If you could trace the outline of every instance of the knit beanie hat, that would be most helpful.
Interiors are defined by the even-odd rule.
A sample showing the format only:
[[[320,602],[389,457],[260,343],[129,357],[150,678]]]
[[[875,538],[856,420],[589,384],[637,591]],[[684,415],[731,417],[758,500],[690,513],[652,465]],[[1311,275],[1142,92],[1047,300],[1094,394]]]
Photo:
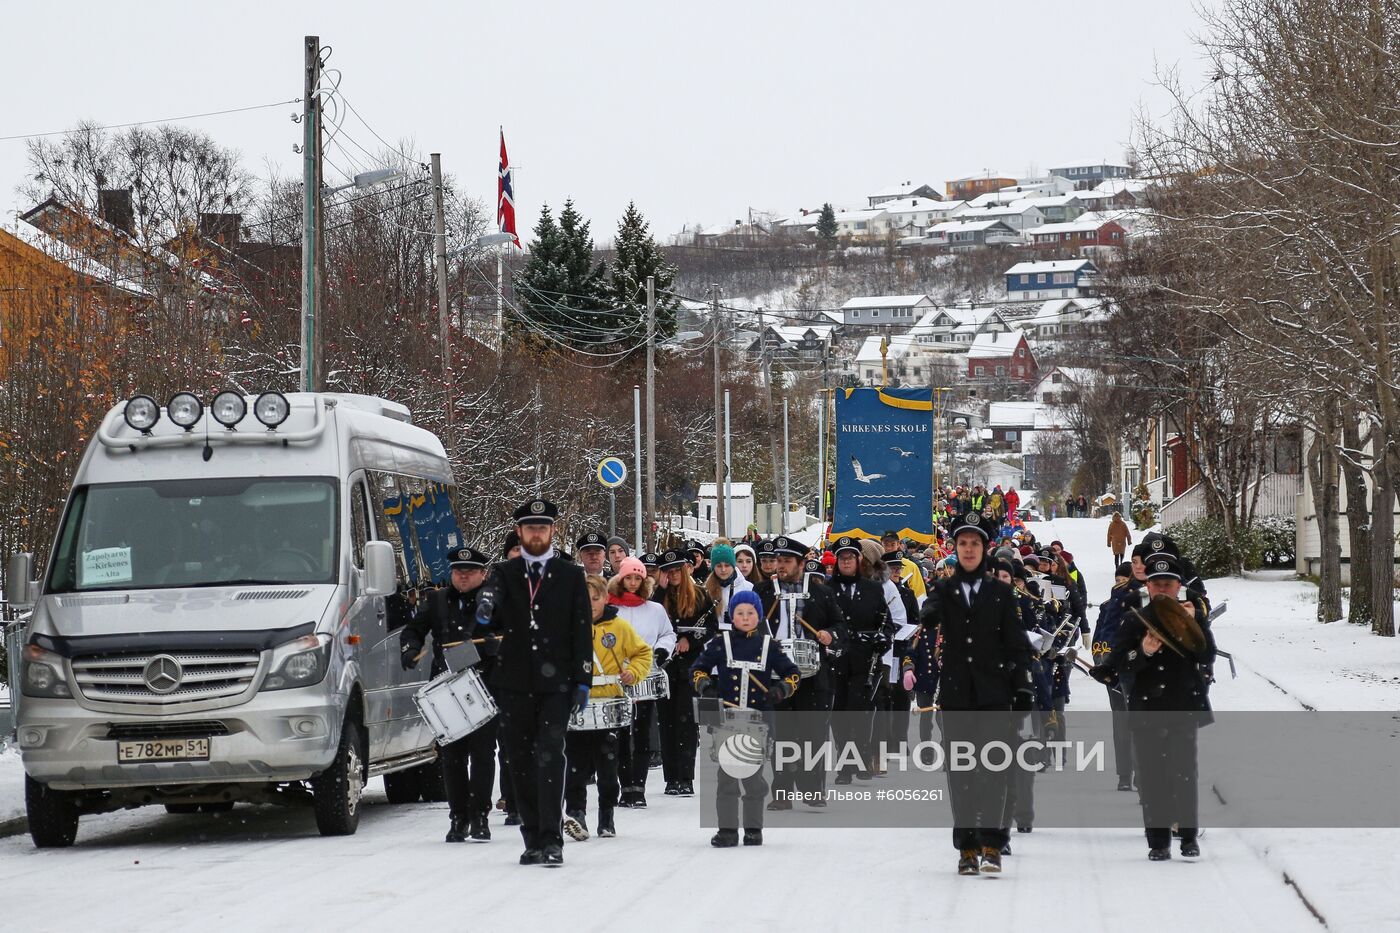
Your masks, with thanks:
[[[734,594],[729,598],[726,614],[732,618],[735,607],[739,605],[751,605],[761,620],[763,616],[762,602],[757,592],[750,590],[746,590]]]
[[[735,550],[732,546],[725,544],[716,544],[711,548],[709,558],[712,566],[723,563],[733,566],[735,563]]]

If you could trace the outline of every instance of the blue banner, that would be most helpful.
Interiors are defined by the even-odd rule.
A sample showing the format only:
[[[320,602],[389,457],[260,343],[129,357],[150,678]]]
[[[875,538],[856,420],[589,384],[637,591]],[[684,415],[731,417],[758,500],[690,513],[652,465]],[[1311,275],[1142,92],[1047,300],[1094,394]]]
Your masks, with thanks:
[[[932,514],[933,450],[932,390],[926,388],[858,388],[837,390],[835,422],[837,440],[835,469],[836,491],[831,538],[846,534],[878,538],[886,529],[927,544],[934,540]]]

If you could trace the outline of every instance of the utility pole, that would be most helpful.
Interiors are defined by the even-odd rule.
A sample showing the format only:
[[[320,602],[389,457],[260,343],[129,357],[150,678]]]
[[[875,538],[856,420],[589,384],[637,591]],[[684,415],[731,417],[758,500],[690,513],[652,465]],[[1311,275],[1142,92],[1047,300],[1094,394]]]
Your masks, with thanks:
[[[730,389],[724,389],[724,452],[725,468],[724,493],[722,514],[726,514],[732,503],[732,475],[731,464],[732,458],[730,420]],[[725,534],[722,526],[720,533]]]
[[[320,388],[318,322],[321,291],[320,268],[321,192],[321,110],[318,91],[321,71],[321,51],[318,36],[306,36],[304,40],[304,85],[302,122],[303,132],[302,150],[303,172],[301,335],[301,390],[309,393]]]
[[[655,302],[655,282],[653,276],[648,276],[646,282],[646,306],[647,312],[646,335],[646,472],[645,476],[646,498],[645,508],[647,544],[644,544],[640,532],[636,546],[640,552],[649,551],[651,525],[656,519],[656,464],[655,431],[655,337],[656,333]],[[640,487],[642,476],[639,462],[637,481]]]
[[[716,283],[711,283],[712,301],[713,383],[715,416],[715,474],[718,529],[718,535],[726,536],[726,520],[723,487],[725,480],[724,443],[724,428],[721,416],[722,412],[721,375],[720,308],[720,286]]]
[[[446,258],[446,240],[443,185],[439,153],[431,153],[430,157],[434,202],[434,227],[436,282],[437,291],[445,417],[445,439],[449,457],[454,449],[453,442],[453,419],[452,362],[448,306],[448,292]]]
[[[783,400],[783,512],[782,524],[783,533],[786,533],[787,517],[791,507],[790,492],[789,432],[789,409],[788,398],[784,395]]]
[[[644,520],[642,483],[642,427],[641,404],[641,387],[634,385],[634,509],[635,517],[634,526],[635,536],[633,544],[638,555],[650,550],[643,538]]]

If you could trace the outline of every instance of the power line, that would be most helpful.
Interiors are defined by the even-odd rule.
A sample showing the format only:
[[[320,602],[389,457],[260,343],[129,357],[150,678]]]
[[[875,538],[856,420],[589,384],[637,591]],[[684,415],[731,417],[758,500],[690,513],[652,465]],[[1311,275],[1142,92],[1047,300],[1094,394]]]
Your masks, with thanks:
[[[76,132],[117,129],[164,123],[170,123],[228,114],[245,112],[302,103],[301,97],[290,100],[251,106],[158,119],[145,120],[96,126],[82,126],[72,129],[5,136],[0,137],[0,142],[68,135]]]

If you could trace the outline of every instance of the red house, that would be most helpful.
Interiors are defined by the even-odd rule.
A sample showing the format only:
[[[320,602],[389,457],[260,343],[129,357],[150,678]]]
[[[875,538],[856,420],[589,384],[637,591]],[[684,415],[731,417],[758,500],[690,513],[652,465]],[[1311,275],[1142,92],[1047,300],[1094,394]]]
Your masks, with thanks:
[[[1008,333],[985,333],[977,335],[967,353],[967,377],[970,382],[1010,382],[1033,383],[1037,377],[1037,364],[1023,332],[1016,330]]]
[[[1025,232],[1032,246],[1041,249],[1077,250],[1087,247],[1104,247],[1123,248],[1126,230],[1114,220],[1096,220],[1091,218],[1067,222],[1053,223],[1031,228]]]

